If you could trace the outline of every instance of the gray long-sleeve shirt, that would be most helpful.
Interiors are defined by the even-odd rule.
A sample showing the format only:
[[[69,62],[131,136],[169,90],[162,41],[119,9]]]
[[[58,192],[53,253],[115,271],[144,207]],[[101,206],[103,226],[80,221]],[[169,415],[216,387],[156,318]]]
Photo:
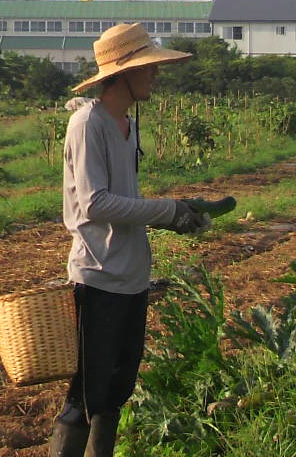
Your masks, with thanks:
[[[101,102],[93,100],[73,114],[68,125],[65,144],[64,185],[64,223],[73,236],[73,242],[68,264],[69,280],[111,292],[127,294],[134,294],[142,291],[148,287],[151,265],[151,255],[145,225],[168,225],[172,221],[175,211],[175,202],[170,199],[144,199],[139,197],[135,164],[136,140],[135,124],[131,120],[129,137],[125,139],[116,121],[106,110]]]

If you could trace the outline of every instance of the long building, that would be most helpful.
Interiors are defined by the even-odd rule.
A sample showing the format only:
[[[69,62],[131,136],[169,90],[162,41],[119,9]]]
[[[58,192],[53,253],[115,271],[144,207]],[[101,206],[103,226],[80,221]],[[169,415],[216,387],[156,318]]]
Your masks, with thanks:
[[[78,71],[79,65],[76,58],[82,57],[88,60],[93,59],[92,43],[108,28],[119,23],[126,23],[141,22],[152,37],[163,45],[174,37],[184,37],[200,39],[211,35],[211,27],[208,19],[212,6],[212,1],[137,1],[133,0],[121,1],[72,1],[0,0],[0,52],[14,51],[22,55],[30,54],[42,58],[48,57],[61,69],[74,73]]]

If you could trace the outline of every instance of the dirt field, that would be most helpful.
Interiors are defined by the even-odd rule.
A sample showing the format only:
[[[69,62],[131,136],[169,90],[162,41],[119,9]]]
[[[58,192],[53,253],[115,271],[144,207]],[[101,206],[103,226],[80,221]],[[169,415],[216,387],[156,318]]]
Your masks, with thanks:
[[[290,293],[294,286],[270,281],[288,272],[288,264],[296,258],[296,217],[292,220],[273,220],[267,225],[253,222],[252,219],[241,220],[242,232],[233,234],[228,233],[218,238],[210,239],[193,248],[194,255],[198,252],[200,259],[210,271],[219,272],[224,281],[229,310],[235,308],[244,310],[253,305],[261,304],[279,309],[281,297]],[[62,403],[64,394],[67,389],[67,380],[29,387],[15,388],[2,372],[2,385],[0,385],[0,457],[17,457],[46,456],[54,416]],[[40,226],[20,231],[0,239],[0,294],[26,289],[32,286],[65,277],[67,255],[70,245],[70,237],[60,223],[47,223]],[[177,198],[201,195],[212,200],[231,194],[239,200],[240,195],[259,193],[264,186],[277,182],[286,177],[295,178],[296,159],[247,175],[239,175],[229,178],[221,178],[208,186],[204,185],[194,185],[176,188],[169,195]],[[149,327],[157,327],[157,317],[153,311],[153,304],[157,294],[152,291],[149,318]]]

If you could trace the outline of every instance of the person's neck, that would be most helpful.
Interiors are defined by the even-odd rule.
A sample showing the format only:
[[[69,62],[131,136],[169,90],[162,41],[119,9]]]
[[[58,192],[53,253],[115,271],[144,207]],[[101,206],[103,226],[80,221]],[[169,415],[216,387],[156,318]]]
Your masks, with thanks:
[[[112,87],[101,94],[100,100],[103,104],[105,108],[116,120],[121,121],[126,118],[129,107],[133,105],[134,101],[130,93],[126,89],[125,85],[115,83]]]

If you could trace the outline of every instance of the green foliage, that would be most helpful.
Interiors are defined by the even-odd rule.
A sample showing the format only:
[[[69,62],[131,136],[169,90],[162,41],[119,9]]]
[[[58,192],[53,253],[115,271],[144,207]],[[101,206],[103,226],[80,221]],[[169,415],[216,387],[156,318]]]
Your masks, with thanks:
[[[23,117],[19,119],[15,120],[9,125],[0,123],[0,148],[8,146],[17,145],[21,146],[24,142],[28,141],[32,141],[39,140],[39,134],[38,130],[34,126],[34,117],[29,116],[27,117]]]
[[[188,116],[188,114],[182,119],[181,130],[181,143],[184,147],[182,157],[184,162],[184,166],[186,166],[186,154],[193,154],[196,158],[195,165],[208,167],[211,162],[213,152],[216,146],[215,142],[213,138],[212,127],[210,123],[202,119],[198,116]]]
[[[95,59],[91,60],[87,60],[83,57],[79,57],[77,60],[79,65],[79,70],[76,74],[73,81],[73,85],[78,84],[82,81],[87,79],[93,76],[97,73],[98,69]],[[98,87],[94,86],[96,87],[88,89],[83,94],[87,97],[94,98],[98,96]]]
[[[172,181],[174,177],[180,185],[182,177],[179,170],[185,171],[188,176],[192,173],[192,180],[210,180],[220,174],[230,174],[251,171],[267,165],[273,161],[275,155],[282,160],[286,154],[283,142],[288,140],[288,135],[294,135],[295,123],[295,107],[293,102],[287,103],[274,99],[258,96],[253,98],[232,96],[224,97],[203,97],[198,94],[192,94],[188,96],[154,96],[150,103],[141,106],[141,135],[143,148],[146,153],[140,170],[151,171],[156,176],[157,184],[165,186],[165,179]],[[155,169],[162,173],[161,182],[155,173]],[[153,175],[150,180],[145,179],[145,185],[153,183]]]
[[[54,114],[45,115],[38,118],[38,126],[40,134],[41,139],[41,143],[43,147],[43,152],[47,160],[48,164],[53,166],[56,160],[57,146],[62,144],[65,136],[68,120],[68,119],[59,115],[55,112]]]
[[[263,56],[242,58],[238,49],[234,47],[230,48],[228,43],[215,36],[199,40],[193,40],[180,38],[170,41],[169,47],[187,52],[191,52],[194,57],[183,65],[176,65],[162,69],[158,83],[160,88],[164,90],[185,92],[199,92],[203,94],[214,95],[233,93],[247,94],[251,95],[255,93],[266,94],[283,99],[295,100],[296,88],[296,63],[294,58],[290,56]]]
[[[218,446],[219,439],[211,421],[206,415],[206,405],[218,397],[225,388],[223,384],[231,384],[237,380],[231,359],[225,360],[220,349],[220,341],[224,319],[224,301],[223,288],[219,279],[211,277],[204,268],[200,268],[202,287],[192,285],[189,279],[174,277],[174,288],[166,298],[166,302],[160,309],[162,321],[166,328],[165,333],[152,333],[157,346],[151,348],[146,360],[149,365],[149,370],[141,372],[142,383],[133,400],[134,419],[133,428],[141,423],[141,432],[135,445],[146,455],[148,445],[154,449],[158,447],[170,449],[169,455],[175,455],[173,451],[192,455],[199,450],[201,455],[207,455]]]
[[[166,68],[162,70],[159,80],[159,86],[164,89],[176,90],[184,93],[189,92],[200,92],[204,94],[215,94],[227,92],[227,84],[230,74],[230,63],[241,55],[237,50],[233,49],[229,50],[226,41],[214,36],[201,40],[193,40],[177,38],[170,42],[170,47],[179,50],[192,53],[194,57],[183,65],[173,66],[171,71]]]
[[[193,284],[189,277],[175,277],[171,290],[159,309],[164,330],[151,333],[153,343],[145,359],[148,368],[141,372],[141,382],[131,401],[124,410],[124,417],[119,430],[121,436],[116,449],[118,456],[151,457],[166,455],[172,457],[189,455],[202,457],[227,456],[235,457],[268,455],[274,457],[294,456],[296,418],[295,413],[296,402],[293,374],[296,362],[295,353],[290,352],[289,363],[283,363],[283,356],[279,359],[273,340],[280,335],[279,327],[276,332],[271,318],[260,309],[255,316],[256,325],[263,329],[262,335],[245,320],[240,320],[241,327],[258,343],[264,346],[261,350],[254,348],[252,352],[245,350],[231,357],[223,355],[220,343],[227,325],[224,315],[225,300],[221,281],[201,267],[199,271],[199,285]],[[283,316],[281,330],[285,326],[284,321],[296,320],[289,312]],[[256,448],[252,451],[254,443]]]
[[[0,86],[0,97],[4,100],[11,99],[28,100],[31,106],[34,100],[38,100],[42,97],[46,100],[56,100],[67,93],[68,87],[72,82],[72,76],[61,71],[53,64],[49,58],[40,59],[36,57],[27,55],[21,56],[13,52],[6,52],[0,59],[0,75],[2,76]]]
[[[30,195],[20,195],[12,197],[9,199],[0,196],[0,235],[9,233],[18,225],[37,223],[48,220],[53,220],[61,214],[62,210],[62,199],[61,192],[54,189],[49,189],[51,190],[37,191]]]
[[[29,108],[26,103],[27,102],[18,101],[14,100],[14,103],[8,102],[10,101],[2,100],[0,98],[0,117],[15,116],[24,116],[28,114],[29,114]],[[3,96],[3,91],[2,94]],[[8,99],[8,94],[7,97]]]
[[[36,154],[40,152],[40,142],[36,140],[28,140],[20,144],[13,145],[11,146],[7,146],[0,150],[0,162],[3,164],[12,160],[20,158],[24,158],[28,156]]]
[[[250,320],[246,320],[240,312],[236,310],[231,313],[233,324],[225,326],[224,330],[226,335],[236,341],[239,347],[242,347],[236,338],[241,338],[247,340],[263,345],[278,356],[280,362],[286,362],[292,354],[295,354],[296,342],[296,293],[282,299],[283,305],[281,314],[277,317],[273,313],[271,308],[267,310],[259,305],[252,309],[250,313]]]

